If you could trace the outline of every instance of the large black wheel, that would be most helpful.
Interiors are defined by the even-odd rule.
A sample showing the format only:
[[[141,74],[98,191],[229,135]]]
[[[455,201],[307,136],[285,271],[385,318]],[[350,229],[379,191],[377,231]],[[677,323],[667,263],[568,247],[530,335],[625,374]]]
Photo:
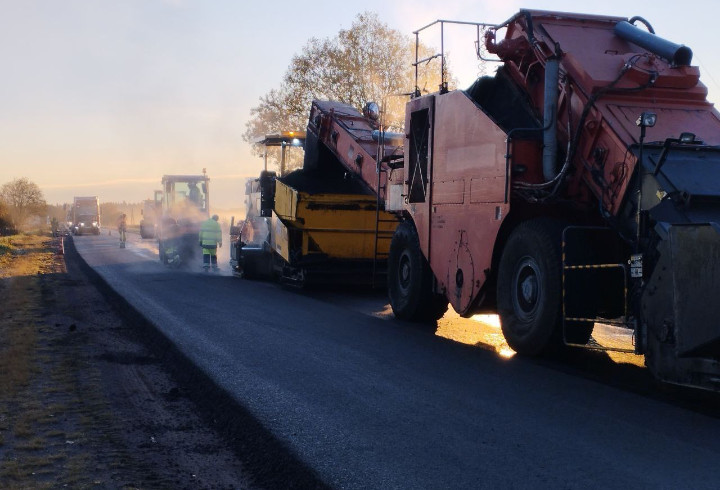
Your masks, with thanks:
[[[561,242],[562,224],[549,219],[538,219],[522,223],[512,232],[505,246],[499,265],[497,285],[497,303],[504,336],[510,347],[520,354],[535,355],[556,349],[562,345],[562,320],[561,307],[562,297]]]
[[[243,278],[250,280],[254,280],[258,278],[257,265],[258,257],[250,257],[244,256],[242,262],[242,270]]]
[[[161,262],[162,263],[166,265],[168,264],[168,258],[165,249],[165,243],[162,241],[158,241],[158,246],[159,258]]]
[[[185,233],[181,238],[180,243],[180,248],[179,252],[181,260],[181,264],[187,265],[195,258],[197,254],[198,244],[198,240],[197,235],[189,233]]]
[[[413,225],[407,221],[399,224],[392,238],[388,262],[388,290],[391,306],[397,319],[421,322],[432,322],[442,317],[447,310],[448,304],[447,299],[443,296],[433,292],[433,274],[420,248],[418,235]]]

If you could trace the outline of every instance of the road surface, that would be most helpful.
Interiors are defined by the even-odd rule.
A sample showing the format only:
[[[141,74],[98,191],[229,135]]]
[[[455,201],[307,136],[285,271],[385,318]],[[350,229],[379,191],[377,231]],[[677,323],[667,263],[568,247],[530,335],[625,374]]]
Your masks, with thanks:
[[[711,396],[693,404],[658,395],[643,368],[584,351],[563,361],[539,361],[513,356],[502,347],[498,328],[449,315],[433,330],[391,319],[382,295],[344,291],[297,292],[269,283],[243,280],[230,276],[226,255],[219,260],[225,272],[205,275],[197,266],[188,271],[172,270],[158,263],[154,242],[131,235],[126,249],[120,250],[114,236],[75,237],[76,249],[101,277],[170,339],[188,357],[333,488],[718,488],[717,463],[720,459],[720,420],[717,400]]]

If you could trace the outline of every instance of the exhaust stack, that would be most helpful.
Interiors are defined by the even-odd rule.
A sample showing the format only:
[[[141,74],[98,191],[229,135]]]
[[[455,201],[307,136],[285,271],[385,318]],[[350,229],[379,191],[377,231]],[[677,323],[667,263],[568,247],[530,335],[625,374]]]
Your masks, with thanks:
[[[626,21],[621,21],[616,24],[614,28],[614,34],[625,40],[633,43],[659,56],[668,61],[675,66],[686,66],[691,64],[693,52],[689,47],[682,45],[678,45],[653,34],[640,29]]]

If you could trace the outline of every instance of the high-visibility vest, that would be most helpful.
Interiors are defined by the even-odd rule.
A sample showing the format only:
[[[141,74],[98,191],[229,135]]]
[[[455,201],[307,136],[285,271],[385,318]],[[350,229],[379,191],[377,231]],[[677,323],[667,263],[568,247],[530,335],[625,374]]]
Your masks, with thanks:
[[[206,247],[216,247],[218,243],[222,243],[222,233],[221,228],[218,222],[211,218],[209,218],[202,223],[200,228],[199,237],[201,246]]]

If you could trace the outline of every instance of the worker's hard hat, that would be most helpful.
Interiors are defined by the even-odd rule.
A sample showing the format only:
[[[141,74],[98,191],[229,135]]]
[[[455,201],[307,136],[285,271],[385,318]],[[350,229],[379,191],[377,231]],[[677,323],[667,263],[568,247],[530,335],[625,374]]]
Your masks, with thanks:
[[[216,214],[212,216],[212,219],[216,221],[220,220],[219,219],[219,216]]]

